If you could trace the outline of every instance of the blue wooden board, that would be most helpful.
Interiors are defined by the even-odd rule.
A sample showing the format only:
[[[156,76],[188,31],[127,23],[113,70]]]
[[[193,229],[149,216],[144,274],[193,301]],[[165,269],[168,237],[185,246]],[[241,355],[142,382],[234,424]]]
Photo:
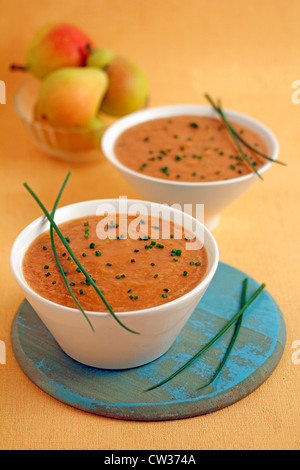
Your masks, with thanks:
[[[194,363],[168,383],[147,393],[146,389],[167,377],[205,345],[239,309],[243,279],[248,276],[248,299],[260,284],[244,273],[230,266],[220,262],[215,276],[205,295],[175,342],[168,352],[160,358],[146,365],[133,369],[114,371],[93,368],[78,363],[64,353],[26,300],[20,306],[15,316],[11,332],[12,347],[16,358],[25,374],[39,387],[53,397],[71,406],[96,414],[120,419],[153,421],[186,418],[213,412],[230,405],[250,394],[269,377],[277,365],[283,353],[286,341],[286,331],[284,319],[279,308],[266,289],[246,311],[236,344],[222,372],[210,386],[200,391],[196,390],[209,380],[220,362],[233,333],[233,327]]]

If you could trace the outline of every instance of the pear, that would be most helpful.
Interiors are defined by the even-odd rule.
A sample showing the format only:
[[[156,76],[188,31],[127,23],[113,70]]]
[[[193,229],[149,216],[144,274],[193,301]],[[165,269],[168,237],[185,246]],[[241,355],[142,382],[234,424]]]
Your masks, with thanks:
[[[60,68],[80,66],[85,66],[88,55],[92,46],[92,40],[81,30],[75,26],[63,23],[62,24],[46,25],[35,34],[27,49],[26,56],[26,63],[24,66],[15,64],[11,65],[11,70],[19,70],[28,71],[38,78],[42,79],[53,71]]]
[[[98,48],[100,49],[90,50],[90,54],[88,58],[87,59],[87,66],[89,66],[103,69],[103,68],[107,66],[116,58],[116,54],[113,50],[106,48]]]
[[[129,60],[118,55],[110,49],[103,48],[92,51],[87,60],[87,67],[97,67],[103,70],[107,73],[109,81],[109,87],[102,101],[100,109],[101,111],[110,115],[121,117],[142,108],[146,105],[148,97],[148,85],[146,77],[143,71],[135,64]]]
[[[57,70],[48,75],[43,81],[40,88],[35,110],[35,119],[42,122],[57,127],[69,128],[85,127],[90,126],[93,119],[97,114],[99,108],[104,95],[108,87],[108,79],[106,73],[99,69],[88,67],[71,67]]]

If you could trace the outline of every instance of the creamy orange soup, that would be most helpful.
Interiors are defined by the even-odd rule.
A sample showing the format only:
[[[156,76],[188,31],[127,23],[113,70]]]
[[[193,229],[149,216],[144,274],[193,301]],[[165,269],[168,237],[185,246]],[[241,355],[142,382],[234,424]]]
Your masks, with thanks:
[[[205,182],[231,179],[245,175],[253,171],[250,165],[244,160],[226,127],[219,119],[188,115],[150,120],[135,126],[123,132],[117,140],[115,146],[115,152],[119,161],[129,168],[142,174],[163,179],[190,182]],[[267,154],[268,150],[264,141],[255,133],[247,127],[232,123],[233,128],[240,133],[244,140],[263,153]],[[243,150],[253,164],[258,169],[265,164],[266,160],[242,144]]]
[[[102,292],[108,303],[115,312],[121,312],[148,308],[169,302],[187,293],[199,284],[207,271],[207,253],[204,246],[194,250],[187,250],[188,245],[196,242],[194,235],[171,223],[169,239],[163,238],[163,226],[160,219],[153,223],[153,219],[142,216],[138,218],[128,216],[128,229],[124,230],[124,220],[118,215],[107,221],[102,217],[90,216],[70,221],[60,225],[60,229],[76,256]],[[23,264],[24,277],[31,288],[43,297],[57,303],[70,307],[78,308],[68,291],[54,257],[49,232],[45,232],[35,239],[26,252]],[[59,259],[75,296],[86,311],[107,311],[101,299],[71,257],[59,238],[55,235],[55,243]],[[101,222],[110,238],[98,239],[99,222]],[[129,224],[133,221],[137,222],[138,239],[133,239]]]

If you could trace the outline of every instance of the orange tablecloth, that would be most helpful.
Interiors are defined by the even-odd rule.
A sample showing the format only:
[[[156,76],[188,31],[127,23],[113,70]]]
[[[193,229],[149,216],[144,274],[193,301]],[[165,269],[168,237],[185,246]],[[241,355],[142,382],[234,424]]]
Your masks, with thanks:
[[[300,3],[296,0],[250,0],[246,2],[235,0],[88,0],[70,0],[66,2],[55,0],[1,0],[0,30],[1,44],[0,79],[6,83],[7,102],[0,106],[1,211],[0,249],[1,257],[0,275],[1,285],[0,339],[6,346],[6,364],[0,364],[0,449],[168,449],[300,449],[299,390],[300,367],[293,358],[295,341],[300,340],[300,252],[299,248],[300,230],[299,207],[300,146],[299,141],[300,106],[292,102],[292,83],[300,77],[299,61],[300,47]],[[13,95],[25,77],[21,74],[8,72],[10,62],[23,60],[25,48],[35,31],[49,21],[67,21],[78,25],[91,34],[99,45],[112,48],[138,62],[149,77],[151,92],[151,106],[178,103],[205,103],[203,92],[222,98],[224,106],[248,114],[269,126],[277,136],[281,147],[280,158],[289,164],[287,168],[274,165],[265,178],[223,212],[220,224],[214,234],[219,245],[221,260],[241,269],[260,282],[264,282],[284,313],[288,334],[285,354],[273,375],[254,393],[232,406],[210,415],[172,422],[126,422],[95,416],[62,404],[39,389],[24,374],[13,356],[10,340],[10,328],[15,312],[24,297],[10,272],[9,255],[11,246],[16,236],[27,224],[40,215],[39,209],[23,188],[22,183],[28,181],[50,208],[53,203],[57,190],[68,170],[73,173],[63,197],[63,204],[103,197],[140,197],[106,161],[79,167],[51,159],[36,148],[26,134],[13,108]]]

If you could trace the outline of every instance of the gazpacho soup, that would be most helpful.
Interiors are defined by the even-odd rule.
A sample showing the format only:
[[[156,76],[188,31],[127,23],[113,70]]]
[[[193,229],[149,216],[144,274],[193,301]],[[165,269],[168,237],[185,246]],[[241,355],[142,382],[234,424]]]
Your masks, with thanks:
[[[166,118],[160,118],[147,121],[134,126],[124,131],[117,140],[115,146],[115,153],[118,160],[128,168],[145,175],[162,179],[186,182],[205,182],[226,180],[242,176],[253,172],[253,168],[243,157],[223,122],[216,118],[193,115],[182,115]],[[242,136],[245,141],[262,153],[268,153],[267,145],[260,136],[247,127],[231,122],[232,127]],[[240,144],[252,165],[258,170],[265,164],[265,160],[252,150]]]
[[[165,236],[163,219],[140,215],[115,214],[110,216],[101,216],[91,215],[62,223],[58,226],[70,247],[82,265],[97,285],[108,303],[115,312],[121,312],[144,309],[164,304],[180,297],[189,292],[199,284],[206,274],[208,259],[205,247],[192,231],[187,231],[174,222],[168,221],[168,235]],[[25,254],[23,262],[23,272],[26,281],[33,290],[43,297],[53,302],[69,307],[77,308],[76,304],[69,292],[60,272],[53,253],[49,230],[39,235],[31,244]],[[73,260],[58,236],[54,233],[56,251],[68,282],[75,296],[85,310],[104,312],[108,311],[100,297]]]

